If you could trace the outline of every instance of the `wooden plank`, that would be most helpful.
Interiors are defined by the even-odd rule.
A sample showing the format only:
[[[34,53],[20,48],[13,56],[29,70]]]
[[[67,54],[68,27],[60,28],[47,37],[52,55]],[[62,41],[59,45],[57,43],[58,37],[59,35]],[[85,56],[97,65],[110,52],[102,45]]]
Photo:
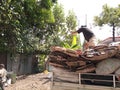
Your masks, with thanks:
[[[54,73],[54,76],[55,80],[60,81],[64,82],[62,81],[67,82],[73,82],[78,83],[79,81],[78,77],[79,79],[79,74],[77,74],[68,70],[69,69],[62,68],[51,66],[49,66],[53,69],[49,70]],[[71,78],[72,78],[72,79],[71,80]]]
[[[70,67],[76,67],[86,65],[86,62],[84,61],[74,61],[70,62],[66,62],[66,64]]]
[[[51,52],[58,51],[66,54],[74,57],[79,57],[79,55],[77,51],[71,49],[67,49],[62,47],[57,46],[53,46],[50,48]]]
[[[79,85],[81,84],[68,83],[54,82],[51,90],[120,90],[120,88],[116,88],[103,86],[87,85],[82,85],[84,84]]]
[[[53,63],[49,62],[49,65],[53,65],[52,66],[64,68],[66,66],[58,64],[57,63]]]
[[[67,61],[67,59],[63,58],[64,57],[57,55],[59,56],[49,55],[49,57],[51,60],[49,61]]]
[[[76,71],[76,73],[86,73],[95,71],[96,68],[93,66],[89,66],[89,67],[79,70]]]

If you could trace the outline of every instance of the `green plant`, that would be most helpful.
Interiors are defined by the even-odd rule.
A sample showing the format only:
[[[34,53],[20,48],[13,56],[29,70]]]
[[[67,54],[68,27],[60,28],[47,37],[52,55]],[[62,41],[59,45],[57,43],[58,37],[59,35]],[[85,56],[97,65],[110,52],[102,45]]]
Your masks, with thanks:
[[[76,50],[81,48],[81,46],[78,42],[77,44],[77,36],[75,35],[74,34],[73,39],[71,44],[64,42],[63,43],[63,47],[66,48]]]

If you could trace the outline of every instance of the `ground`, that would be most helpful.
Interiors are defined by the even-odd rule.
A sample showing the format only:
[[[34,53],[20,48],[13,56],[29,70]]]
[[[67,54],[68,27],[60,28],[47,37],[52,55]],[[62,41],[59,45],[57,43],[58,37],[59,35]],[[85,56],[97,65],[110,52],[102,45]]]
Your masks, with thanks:
[[[39,74],[34,74],[25,76],[20,78],[21,79],[16,80],[16,83],[9,85],[6,87],[5,86],[5,90],[50,90],[50,87],[51,83],[49,79],[45,77],[47,76],[47,75],[43,73],[37,73]]]

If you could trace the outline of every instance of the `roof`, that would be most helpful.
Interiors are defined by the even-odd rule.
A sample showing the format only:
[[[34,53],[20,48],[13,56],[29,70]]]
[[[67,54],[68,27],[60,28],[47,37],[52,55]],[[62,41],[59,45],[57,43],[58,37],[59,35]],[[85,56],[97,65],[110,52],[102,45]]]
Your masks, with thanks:
[[[109,37],[104,40],[99,42],[99,44],[107,44],[107,45],[113,42],[113,37]],[[120,41],[120,37],[115,37],[115,42],[116,42]]]

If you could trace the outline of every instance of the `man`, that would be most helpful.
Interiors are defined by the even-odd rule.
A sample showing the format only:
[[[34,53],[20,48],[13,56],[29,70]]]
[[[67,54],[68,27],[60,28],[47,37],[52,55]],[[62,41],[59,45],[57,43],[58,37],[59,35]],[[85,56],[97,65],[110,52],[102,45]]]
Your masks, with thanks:
[[[5,83],[7,79],[6,75],[7,77],[7,72],[5,68],[4,64],[0,64],[0,80],[1,78],[0,82],[0,86],[2,89],[3,90],[4,90],[4,83]]]
[[[76,31],[72,32],[72,34],[82,33],[80,32],[82,32],[84,36],[86,42],[84,46],[84,50],[85,49],[96,46],[97,44],[97,42],[95,36],[93,32],[87,28],[83,26]]]

